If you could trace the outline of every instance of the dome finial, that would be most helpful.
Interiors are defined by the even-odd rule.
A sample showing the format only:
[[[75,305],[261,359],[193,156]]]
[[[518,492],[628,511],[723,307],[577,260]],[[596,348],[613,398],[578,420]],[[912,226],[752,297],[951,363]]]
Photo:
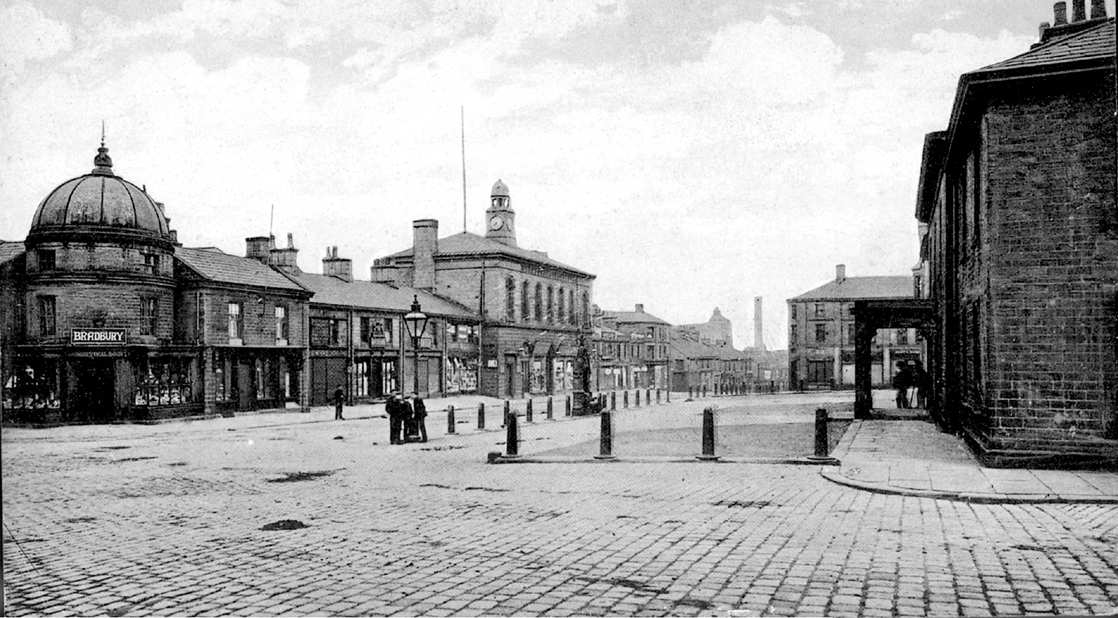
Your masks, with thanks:
[[[91,173],[103,175],[114,175],[112,169],[112,161],[108,154],[108,150],[105,144],[105,123],[102,119],[102,125],[101,142],[94,160],[95,166]]]

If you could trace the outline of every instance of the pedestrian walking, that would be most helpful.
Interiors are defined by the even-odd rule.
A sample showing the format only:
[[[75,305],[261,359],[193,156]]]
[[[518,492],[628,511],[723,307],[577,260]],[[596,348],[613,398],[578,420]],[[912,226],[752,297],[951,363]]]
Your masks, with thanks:
[[[407,414],[407,406],[402,400],[399,393],[393,392],[387,400],[385,404],[385,411],[389,418],[390,444],[400,444],[404,443],[403,430],[404,419]]]
[[[923,409],[927,409],[927,401],[931,388],[931,378],[930,374],[923,366],[922,362],[918,360],[915,362],[913,371],[914,375],[916,391],[917,407]]]
[[[412,405],[413,428],[417,431],[419,437],[419,441],[425,443],[429,440],[425,424],[425,419],[427,415],[425,404],[423,400],[418,393],[413,393],[411,401]]]
[[[911,386],[911,373],[904,361],[897,361],[896,365],[897,370],[892,379],[892,385],[896,391],[895,401],[898,409],[905,409],[909,408],[907,393],[908,388]]]
[[[340,384],[335,390],[333,394],[333,398],[335,407],[335,420],[345,420],[343,416],[343,409],[345,397],[344,390]]]

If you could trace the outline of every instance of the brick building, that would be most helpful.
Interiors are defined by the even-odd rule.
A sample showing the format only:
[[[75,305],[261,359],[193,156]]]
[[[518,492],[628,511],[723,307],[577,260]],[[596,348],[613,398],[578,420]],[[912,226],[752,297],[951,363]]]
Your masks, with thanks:
[[[853,306],[856,301],[897,298],[913,298],[915,291],[914,279],[909,276],[878,276],[846,277],[845,265],[837,265],[835,279],[803,294],[788,300],[789,327],[788,376],[791,388],[840,388],[853,387],[855,380],[854,362],[855,340]],[[923,347],[915,328],[882,330],[878,332],[872,347],[872,381],[874,385],[888,387],[891,382],[896,362],[923,360]]]
[[[413,225],[413,247],[376,260],[371,270],[372,281],[425,290],[454,301],[476,313],[480,319],[480,393],[500,397],[519,397],[530,394],[571,392],[574,387],[574,361],[580,337],[590,337],[590,310],[594,275],[552,259],[546,253],[517,246],[514,215],[507,186],[500,179],[493,185],[484,236],[464,232],[439,239],[437,220],[416,220]]]
[[[1093,1],[1089,17],[1082,0],[1076,2],[1069,22],[1065,2],[1057,2],[1054,24],[1042,24],[1040,42],[1020,55],[961,76],[947,130],[926,136],[915,216],[922,223],[921,256],[928,274],[922,292],[933,301],[937,332],[930,345],[935,390],[933,403],[940,422],[963,431],[982,459],[994,466],[1046,461],[1063,464],[1118,460],[1118,206],[1116,202],[1116,159],[1115,20],[1106,16],[1105,2]]]

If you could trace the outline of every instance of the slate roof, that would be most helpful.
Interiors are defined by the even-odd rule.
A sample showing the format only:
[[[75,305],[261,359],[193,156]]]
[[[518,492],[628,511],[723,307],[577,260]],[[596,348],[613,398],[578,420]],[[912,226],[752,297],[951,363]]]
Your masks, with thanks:
[[[669,342],[672,351],[670,355],[672,359],[685,358],[715,358],[719,357],[719,350],[713,346],[688,338],[672,337]]]
[[[304,292],[303,288],[272,268],[256,260],[229,254],[210,248],[196,248],[176,247],[175,257],[192,270],[207,279],[218,282]]]
[[[546,253],[508,245],[468,232],[462,232],[438,240],[438,251],[435,257],[446,256],[466,256],[499,254],[522,260],[543,264],[584,276],[593,277],[593,275],[548,257]],[[413,247],[387,256],[389,258],[413,257]]]
[[[23,242],[15,241],[4,241],[0,240],[0,265],[16,258],[25,251],[25,246]]]
[[[407,287],[397,287],[386,284],[363,281],[348,282],[337,277],[318,274],[300,272],[291,275],[304,287],[314,292],[311,303],[323,304],[398,312],[409,312],[413,296],[417,297],[424,313],[437,316],[462,318],[477,321],[479,317],[467,308],[455,302],[425,291]]]
[[[860,277],[848,277],[840,282],[834,280],[789,300],[850,300],[884,298],[909,298],[913,296],[913,280],[911,276],[864,276]]]
[[[627,311],[617,311],[603,310],[603,316],[615,319],[619,324],[642,323],[649,323],[667,325],[671,324],[647,312]]]
[[[995,63],[971,72],[970,74],[1047,68],[1066,63],[1087,61],[1095,59],[1112,59],[1115,54],[1115,19],[1111,18],[1091,28],[1053,39],[1017,56]]]

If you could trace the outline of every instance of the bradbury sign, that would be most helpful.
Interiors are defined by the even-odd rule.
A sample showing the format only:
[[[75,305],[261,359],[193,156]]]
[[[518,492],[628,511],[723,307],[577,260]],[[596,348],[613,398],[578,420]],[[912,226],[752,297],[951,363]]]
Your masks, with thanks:
[[[71,329],[71,343],[81,345],[102,345],[123,344],[125,341],[125,333],[124,329]]]

